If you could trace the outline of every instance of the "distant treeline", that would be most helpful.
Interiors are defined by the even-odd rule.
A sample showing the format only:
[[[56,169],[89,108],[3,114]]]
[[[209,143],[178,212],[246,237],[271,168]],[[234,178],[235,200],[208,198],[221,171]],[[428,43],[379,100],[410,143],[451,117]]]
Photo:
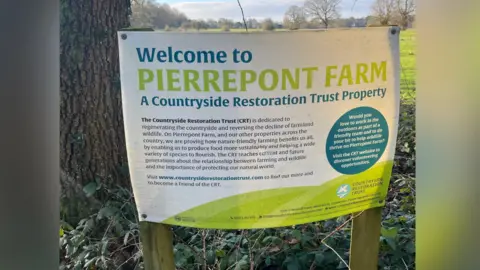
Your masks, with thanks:
[[[152,0],[137,0],[132,2],[132,14],[130,20],[133,27],[145,27],[157,29],[163,29],[167,26],[176,28],[181,26],[185,22],[189,20],[186,15],[176,9],[171,7],[167,4],[158,3]]]
[[[133,27],[147,27],[157,29],[168,29],[173,28],[202,30],[203,29],[225,29],[223,30],[245,28],[245,23],[228,19],[222,19],[216,20],[212,19],[200,20],[191,20],[183,13],[176,9],[171,7],[167,4],[158,3],[152,0],[137,0],[132,3],[132,8],[131,23]],[[360,18],[352,18],[341,18],[333,20],[331,27],[366,27],[370,17]],[[271,28],[284,28],[284,22],[276,22],[269,19],[262,20],[248,19],[246,22],[248,28],[253,29],[266,28],[265,24],[272,25]],[[301,28],[314,29],[323,28],[322,23],[314,20],[304,22]]]

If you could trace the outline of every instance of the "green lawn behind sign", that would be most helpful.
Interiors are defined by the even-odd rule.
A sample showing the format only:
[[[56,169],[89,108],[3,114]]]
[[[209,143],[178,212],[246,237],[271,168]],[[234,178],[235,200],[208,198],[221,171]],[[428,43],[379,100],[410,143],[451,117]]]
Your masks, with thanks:
[[[400,37],[400,43],[401,79],[401,89],[402,99],[405,101],[409,101],[415,99],[416,79],[416,34],[415,30],[408,30],[406,31],[402,31]]]

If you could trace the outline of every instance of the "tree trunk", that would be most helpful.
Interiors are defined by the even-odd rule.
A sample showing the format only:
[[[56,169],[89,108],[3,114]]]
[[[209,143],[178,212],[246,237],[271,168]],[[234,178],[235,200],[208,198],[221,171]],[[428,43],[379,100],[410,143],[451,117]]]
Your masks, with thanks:
[[[401,18],[402,22],[400,23],[402,23],[401,28],[402,26],[402,30],[406,30],[408,29],[409,21],[409,16],[407,15],[402,15]]]
[[[118,56],[117,34],[118,30],[129,26],[130,0],[61,0],[61,34],[60,38],[61,64],[61,76],[60,80],[61,96],[60,142],[61,156],[61,173],[62,195],[67,198],[79,196],[84,185],[97,179],[107,186],[129,184],[125,142],[123,126]]]

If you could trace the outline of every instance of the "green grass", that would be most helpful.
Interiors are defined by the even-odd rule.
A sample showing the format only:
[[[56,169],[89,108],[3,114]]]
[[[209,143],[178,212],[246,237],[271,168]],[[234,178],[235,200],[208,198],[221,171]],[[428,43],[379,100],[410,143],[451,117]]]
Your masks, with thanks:
[[[400,56],[401,68],[400,72],[401,84],[400,82],[402,99],[405,101],[409,101],[415,99],[416,79],[416,34],[415,30],[408,30],[406,31],[402,31],[400,35]]]

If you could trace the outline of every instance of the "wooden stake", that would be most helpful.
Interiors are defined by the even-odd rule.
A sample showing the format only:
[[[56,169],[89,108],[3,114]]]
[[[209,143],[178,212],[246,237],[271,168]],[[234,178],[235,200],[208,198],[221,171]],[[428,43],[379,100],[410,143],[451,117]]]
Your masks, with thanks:
[[[353,220],[352,229],[352,233],[350,251],[350,258],[349,262],[351,270],[377,270],[378,268],[379,246],[381,230],[382,207],[375,208],[366,210],[360,215]]]
[[[173,234],[170,226],[160,223],[144,222],[140,222],[140,235],[142,244],[143,256],[145,267],[146,270],[175,270],[175,266],[173,248]]]

